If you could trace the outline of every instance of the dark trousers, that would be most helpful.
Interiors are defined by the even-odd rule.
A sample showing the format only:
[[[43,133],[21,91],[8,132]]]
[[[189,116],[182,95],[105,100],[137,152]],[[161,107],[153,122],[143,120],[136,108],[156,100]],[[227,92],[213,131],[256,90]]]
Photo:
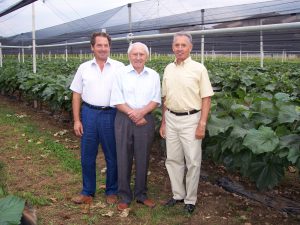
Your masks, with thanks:
[[[147,175],[149,160],[150,151],[152,144],[154,136],[154,131],[155,127],[153,115],[149,114],[148,113],[145,117],[148,123],[142,126],[137,126],[132,122],[128,116],[123,113],[118,111],[116,116],[115,123],[115,131],[117,150],[118,176],[118,192],[121,202],[130,203],[134,198],[137,200],[144,201],[147,197]],[[135,175],[134,196],[130,186],[132,166],[133,162],[133,157],[135,160]]]
[[[81,113],[83,128],[83,135],[81,139],[81,162],[82,168],[83,188],[81,194],[94,196],[96,189],[96,159],[97,157],[99,144],[101,144],[104,154],[106,162],[107,169],[106,174],[106,195],[117,194],[117,161],[114,126],[114,122],[116,114],[116,109],[106,110],[100,110],[92,109],[84,105],[83,104]]]

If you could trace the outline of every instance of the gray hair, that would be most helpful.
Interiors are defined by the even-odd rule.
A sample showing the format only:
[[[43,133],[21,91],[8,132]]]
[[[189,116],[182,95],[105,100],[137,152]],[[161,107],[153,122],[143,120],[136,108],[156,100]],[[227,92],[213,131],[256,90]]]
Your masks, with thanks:
[[[181,31],[183,32],[178,32],[174,34],[173,39],[173,43],[175,41],[176,37],[180,36],[184,36],[187,37],[187,38],[192,45],[192,35],[189,33],[185,32]]]
[[[147,46],[148,45],[143,44],[145,43],[140,42],[137,42],[130,44],[127,52],[129,55],[130,53],[135,46],[139,46],[143,47],[146,53],[147,57],[149,57],[149,50]]]

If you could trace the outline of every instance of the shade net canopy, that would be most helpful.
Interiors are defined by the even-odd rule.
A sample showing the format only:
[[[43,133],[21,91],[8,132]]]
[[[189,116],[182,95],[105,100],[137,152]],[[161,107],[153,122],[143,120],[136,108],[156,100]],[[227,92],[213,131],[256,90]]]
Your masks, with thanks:
[[[267,1],[248,4],[217,7],[209,7],[209,5],[204,5],[202,1],[188,0],[183,1],[179,0],[148,0],[125,5],[85,17],[72,21],[42,29],[36,31],[36,41],[37,45],[69,43],[81,41],[89,41],[91,33],[105,29],[112,37],[126,37],[130,33],[135,36],[147,34],[157,34],[175,32],[184,30],[189,31],[205,29],[214,29],[232,27],[252,26],[262,24],[272,24],[298,22],[300,21],[300,0],[281,0]],[[208,35],[205,38],[205,48],[209,51],[237,51],[241,50],[252,51],[259,51],[259,32],[252,32],[250,33],[243,33]],[[272,51],[300,51],[300,29],[294,29],[292,30],[282,30],[264,32],[265,50]],[[7,37],[1,37],[0,42],[4,45],[10,45],[27,46],[32,44],[32,32],[27,32]],[[171,38],[155,39],[142,40],[151,47],[155,52],[166,53],[171,51]],[[114,42],[112,47],[113,51],[122,52],[126,51],[129,44],[125,42]],[[89,44],[83,46],[76,46],[70,47],[72,51],[76,52],[80,49],[85,49],[89,52]],[[200,46],[200,36],[194,38],[194,46]],[[64,51],[64,47],[56,47],[55,51]]]

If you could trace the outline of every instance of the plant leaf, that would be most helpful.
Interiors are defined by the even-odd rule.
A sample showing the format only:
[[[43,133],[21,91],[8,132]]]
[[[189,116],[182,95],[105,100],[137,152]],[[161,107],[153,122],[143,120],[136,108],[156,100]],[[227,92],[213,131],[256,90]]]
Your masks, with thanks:
[[[279,113],[278,118],[279,123],[292,123],[296,120],[299,120],[299,114],[296,110],[296,109],[295,105],[281,105],[279,109]]]
[[[288,156],[287,154],[287,159],[294,164],[297,162],[298,158],[300,158],[300,136],[296,134],[289,134],[291,135],[282,136],[280,139],[280,148],[285,148],[289,149]]]
[[[243,142],[243,145],[247,147],[255,154],[260,154],[266,152],[271,152],[278,146],[279,142],[279,140],[275,132],[269,127],[261,126],[258,130],[254,129],[250,129]]]
[[[232,118],[227,116],[228,117],[218,118],[214,115],[211,115],[207,128],[209,132],[209,135],[212,136],[218,135],[220,133],[224,133],[232,124]]]
[[[0,199],[0,224],[3,225],[18,225],[20,222],[22,213],[24,208],[25,202],[24,200],[18,197],[10,195],[10,196],[5,197],[7,198]]]
[[[256,162],[251,164],[251,178],[255,180],[256,181],[256,185],[260,190],[271,189],[275,186],[277,185],[284,175],[284,171],[283,167],[280,163],[274,162],[271,160],[267,160],[269,161]]]

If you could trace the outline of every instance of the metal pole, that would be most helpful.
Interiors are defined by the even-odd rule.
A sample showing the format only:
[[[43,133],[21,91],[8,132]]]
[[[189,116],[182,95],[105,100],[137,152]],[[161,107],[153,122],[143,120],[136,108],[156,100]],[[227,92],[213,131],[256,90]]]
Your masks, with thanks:
[[[1,45],[2,45],[0,41],[0,65],[1,69],[3,66],[3,62],[2,49]]]
[[[264,31],[260,30],[260,67],[263,68],[264,64],[264,56],[263,41],[263,32]],[[262,25],[262,20],[260,20],[260,25]]]
[[[67,63],[68,59],[68,51],[67,46],[66,44],[65,51],[65,60]]]
[[[36,73],[36,45],[35,28],[35,10],[34,3],[32,3],[32,52],[33,60],[32,58],[33,62],[33,73]]]
[[[131,5],[132,7],[131,3],[128,3],[127,7],[128,5],[128,12],[129,26],[129,34],[127,35],[131,36],[132,34],[132,20],[131,9]],[[130,39],[129,46],[132,42],[132,39]]]
[[[202,34],[201,37],[201,63],[204,64],[204,34]],[[202,24],[201,29],[204,30],[204,14],[205,10],[203,9],[201,9],[201,16]]]

